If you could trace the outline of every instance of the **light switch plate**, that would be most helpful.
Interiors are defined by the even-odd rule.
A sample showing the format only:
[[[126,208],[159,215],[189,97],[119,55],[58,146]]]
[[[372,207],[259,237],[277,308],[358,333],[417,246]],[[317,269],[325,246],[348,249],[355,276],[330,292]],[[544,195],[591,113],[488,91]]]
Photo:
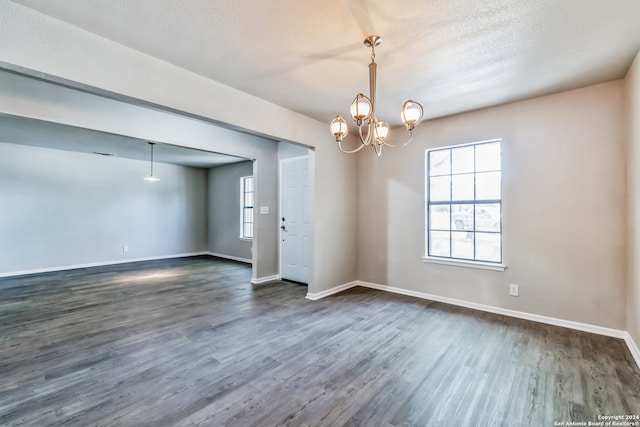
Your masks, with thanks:
[[[267,206],[264,206],[260,207],[260,214],[264,215],[268,215],[269,213],[269,207]]]

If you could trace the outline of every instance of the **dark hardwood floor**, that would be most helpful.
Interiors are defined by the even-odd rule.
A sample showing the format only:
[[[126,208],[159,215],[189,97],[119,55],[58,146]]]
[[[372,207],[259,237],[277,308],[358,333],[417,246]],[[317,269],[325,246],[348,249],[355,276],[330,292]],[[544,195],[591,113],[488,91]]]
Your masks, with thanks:
[[[207,257],[198,257],[76,270],[0,279],[0,426],[32,426],[278,426],[552,426],[571,421],[598,422],[598,415],[640,415],[640,372],[622,340],[605,337],[357,287],[316,302],[305,300],[306,287],[284,282],[250,285],[250,270],[246,265]]]

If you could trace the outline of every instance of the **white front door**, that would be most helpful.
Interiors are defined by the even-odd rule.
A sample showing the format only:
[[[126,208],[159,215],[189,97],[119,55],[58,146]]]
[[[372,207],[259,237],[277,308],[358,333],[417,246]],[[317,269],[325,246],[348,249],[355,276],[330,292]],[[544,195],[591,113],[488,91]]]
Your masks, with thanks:
[[[280,263],[281,278],[304,283],[308,283],[309,262],[309,224],[310,212],[308,155],[289,159],[280,160],[280,234],[281,238]]]

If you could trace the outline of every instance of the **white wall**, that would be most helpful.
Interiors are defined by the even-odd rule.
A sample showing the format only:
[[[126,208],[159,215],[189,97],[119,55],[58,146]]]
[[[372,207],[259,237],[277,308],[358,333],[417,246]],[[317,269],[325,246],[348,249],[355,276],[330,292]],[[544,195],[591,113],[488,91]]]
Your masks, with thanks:
[[[312,201],[314,218],[311,273],[309,291],[314,293],[355,280],[355,157],[341,154],[327,133],[326,124],[226,86],[34,11],[12,2],[0,2],[0,65],[15,70],[22,70],[52,80],[63,79],[74,87],[87,87],[125,96],[128,103],[153,103],[156,109],[173,111],[269,137],[274,140],[295,142],[315,148],[311,155],[314,191]],[[125,109],[114,112],[106,100],[94,96],[81,99],[75,91],[53,94],[48,90],[24,93],[21,88],[0,81],[0,107],[11,110],[6,113],[31,117],[99,130],[257,159],[256,174],[268,174],[266,182],[277,175],[277,162],[262,161],[259,157],[246,152],[247,141],[260,139],[197,122],[191,134],[185,136],[168,115],[158,118],[158,111]],[[277,222],[275,216],[260,216],[254,241],[254,276],[261,277],[277,273]],[[259,190],[259,205],[267,205],[278,196],[275,188]],[[232,149],[238,149],[244,153],[233,153]]]
[[[308,155],[309,149],[306,147],[285,142],[278,142],[278,160],[281,160],[289,158],[301,156]]]
[[[627,329],[636,344],[640,344],[640,52],[625,77],[627,101],[628,146],[627,163],[628,207],[628,240],[626,309],[627,313]]]
[[[252,260],[252,240],[239,239],[240,231],[240,177],[253,175],[253,165],[252,161],[247,161],[214,167],[208,170],[208,250],[213,253],[249,260]],[[254,215],[258,215],[258,207],[254,211]]]
[[[162,179],[152,184],[141,179],[148,174],[148,162],[4,143],[0,143],[0,199],[1,203],[0,228],[0,274],[85,264],[120,261],[131,259],[165,256],[206,251],[206,170],[156,163],[154,173]],[[128,246],[128,252],[123,252],[123,246]]]
[[[372,190],[358,192],[358,278],[365,281],[477,303],[619,329],[625,329],[625,146],[623,85],[620,80],[609,83],[421,123],[413,143],[404,148],[387,150],[380,159],[369,153],[360,153],[358,167],[358,188]],[[503,138],[503,259],[508,269],[499,272],[424,263],[420,260],[425,252],[425,149],[483,140]],[[516,298],[508,295],[508,283],[520,284],[520,296]]]

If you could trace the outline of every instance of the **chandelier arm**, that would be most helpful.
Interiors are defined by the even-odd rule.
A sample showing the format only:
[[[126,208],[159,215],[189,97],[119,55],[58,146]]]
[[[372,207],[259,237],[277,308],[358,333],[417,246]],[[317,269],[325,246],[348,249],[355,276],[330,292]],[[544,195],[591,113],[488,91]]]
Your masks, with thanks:
[[[341,152],[342,151],[343,153],[350,154],[355,153],[361,150],[365,145],[366,144],[362,144],[357,148],[353,150],[344,150],[342,147],[342,141],[338,141],[338,146]]]
[[[372,145],[377,156],[380,157],[382,153],[382,144],[377,144],[375,141]]]
[[[363,136],[362,129],[364,125],[359,126],[359,133],[360,141],[361,141],[363,145],[369,145],[372,141],[371,142],[372,138],[371,139],[372,133],[371,125],[369,122],[367,125],[367,132],[366,137]]]
[[[413,131],[411,130],[409,130],[409,136],[407,140],[404,143],[396,145],[388,143],[389,142],[383,141],[383,144],[390,147],[397,148],[403,147],[407,145],[412,141],[413,135]]]

